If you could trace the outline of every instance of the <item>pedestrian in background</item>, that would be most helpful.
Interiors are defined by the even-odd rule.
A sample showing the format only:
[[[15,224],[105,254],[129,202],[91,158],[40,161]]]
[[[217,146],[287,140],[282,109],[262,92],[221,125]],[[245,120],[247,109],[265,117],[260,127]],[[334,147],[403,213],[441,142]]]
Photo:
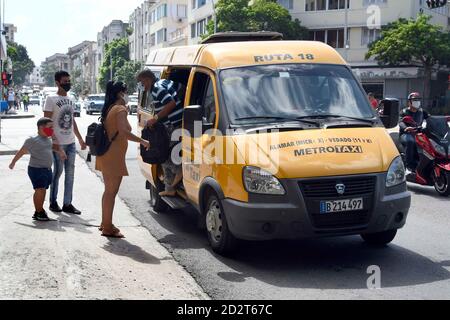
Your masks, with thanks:
[[[24,111],[27,112],[29,111],[28,108],[30,100],[29,94],[27,93],[25,93],[22,100],[23,101]]]
[[[44,108],[44,116],[53,119],[54,125],[53,147],[54,169],[53,179],[50,191],[50,210],[57,213],[64,212],[70,214],[80,215],[81,212],[72,205],[75,170],[76,150],[75,138],[77,137],[82,149],[86,150],[86,145],[82,137],[79,132],[78,127],[74,119],[75,103],[68,94],[71,89],[71,79],[70,74],[64,71],[55,72],[55,81],[58,88],[57,94],[52,96],[47,97]],[[57,201],[58,196],[59,180],[64,170],[65,172],[64,197],[63,207],[60,208]]]
[[[53,162],[52,145],[51,139],[53,135],[53,121],[48,118],[42,118],[37,122],[38,134],[37,136],[27,139],[22,147],[16,155],[9,166],[12,171],[17,163],[25,154],[31,154],[28,170],[28,174],[35,191],[33,199],[34,201],[35,211],[33,219],[39,221],[49,221],[48,215],[44,209],[44,204],[46,196],[46,192],[51,184],[52,180],[52,166]]]
[[[377,99],[375,97],[373,93],[369,93],[368,96],[370,103],[373,109],[377,110],[379,103]]]
[[[125,238],[120,230],[113,225],[113,213],[116,199],[123,177],[129,175],[128,172],[125,159],[128,146],[128,141],[139,143],[148,149],[149,147],[149,142],[132,134],[132,128],[128,121],[128,111],[126,106],[129,102],[127,87],[123,82],[115,82],[110,81],[107,86],[104,105],[101,118],[107,132],[109,138],[112,143],[108,151],[102,156],[97,157],[96,162],[96,170],[101,171],[103,175],[103,180],[105,185],[105,189],[102,200],[102,222],[100,229],[102,236],[116,238]]]
[[[11,88],[8,93],[7,102],[8,100],[8,109],[7,113],[12,109],[14,109],[15,105],[15,94],[13,90]]]

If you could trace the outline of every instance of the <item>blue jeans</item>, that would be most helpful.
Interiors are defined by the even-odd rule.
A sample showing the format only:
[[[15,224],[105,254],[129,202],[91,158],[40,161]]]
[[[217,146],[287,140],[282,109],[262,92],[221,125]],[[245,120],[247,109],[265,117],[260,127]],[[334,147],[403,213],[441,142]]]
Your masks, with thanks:
[[[57,153],[53,152],[54,164],[53,181],[50,190],[50,204],[56,204],[57,202],[59,185],[59,181],[64,169],[65,173],[64,196],[64,206],[71,205],[73,198],[73,190],[75,169],[76,149],[75,143],[70,145],[62,145],[61,148],[67,155],[67,160],[62,161],[60,157]]]
[[[407,168],[413,171],[415,171],[418,165],[418,153],[415,138],[416,137],[410,134],[406,133],[402,135],[401,134],[400,141],[402,144],[406,149],[405,153],[406,157],[406,164]]]

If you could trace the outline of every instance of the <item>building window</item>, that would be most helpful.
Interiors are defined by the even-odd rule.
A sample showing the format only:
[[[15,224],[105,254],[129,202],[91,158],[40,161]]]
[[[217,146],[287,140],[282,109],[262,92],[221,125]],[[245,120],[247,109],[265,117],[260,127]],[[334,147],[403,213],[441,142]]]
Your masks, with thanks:
[[[157,20],[159,20],[165,17],[167,17],[167,4],[164,4],[162,5],[157,8],[157,12],[156,16]]]
[[[164,28],[157,31],[157,35],[156,38],[157,44],[160,44],[167,41],[167,30],[168,29]]]
[[[279,4],[285,8],[289,10],[292,10],[293,8],[293,0],[277,0],[278,4]]]
[[[185,5],[177,5],[177,17],[180,18],[186,18],[187,16],[187,6]]]
[[[198,4],[197,7],[199,8],[205,5],[206,4],[206,0],[198,0]]]
[[[373,5],[386,4],[387,2],[387,0],[363,0],[363,5],[366,6]]]
[[[310,39],[310,40],[319,41],[326,43],[332,47],[335,48],[344,48],[345,46],[344,29],[332,29],[330,30],[323,30],[311,31],[309,35]]]
[[[156,10],[154,10],[151,12],[151,16],[150,20],[151,19],[150,23],[152,24],[156,22]]]
[[[206,19],[204,19],[197,22],[197,36],[199,37],[205,34],[206,32]]]
[[[150,35],[150,46],[155,46],[156,44],[156,34],[154,33]]]
[[[191,38],[196,38],[196,23],[192,23],[194,24],[191,24]]]
[[[196,4],[197,0],[192,0],[191,4],[192,2],[192,9],[196,9]]]
[[[363,28],[362,31],[362,36],[361,45],[366,46],[364,45],[368,45],[376,40],[380,38],[381,34],[381,29],[373,29]]]
[[[306,0],[305,9],[305,11],[313,11],[334,10],[340,10],[345,9],[345,5],[347,2],[347,8],[350,8],[350,0]],[[285,0],[280,0],[283,1],[287,1]]]

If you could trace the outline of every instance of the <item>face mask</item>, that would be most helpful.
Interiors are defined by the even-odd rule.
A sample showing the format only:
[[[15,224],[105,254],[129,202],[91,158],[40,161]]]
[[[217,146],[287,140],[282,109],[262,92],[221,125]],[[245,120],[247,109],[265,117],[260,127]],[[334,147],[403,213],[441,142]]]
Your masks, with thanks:
[[[71,89],[71,83],[66,83],[68,84],[61,85],[62,89],[67,92],[69,92]]]
[[[126,105],[129,104],[129,95],[127,94],[126,93],[123,97],[123,99]]]
[[[419,109],[421,106],[421,101],[412,101],[412,105],[415,109]]]
[[[137,86],[138,91],[144,91],[145,90],[145,86],[141,83],[143,82],[139,82]]]
[[[54,129],[50,128],[44,128],[43,131],[47,137],[52,137],[54,133]]]

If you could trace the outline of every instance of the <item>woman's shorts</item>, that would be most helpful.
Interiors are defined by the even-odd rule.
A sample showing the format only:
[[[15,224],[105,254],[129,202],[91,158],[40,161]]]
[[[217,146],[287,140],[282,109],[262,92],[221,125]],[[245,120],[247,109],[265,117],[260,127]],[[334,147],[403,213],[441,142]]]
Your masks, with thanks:
[[[35,190],[38,189],[48,189],[50,186],[52,182],[53,176],[52,171],[51,169],[43,168],[38,168],[28,167],[28,174],[31,181]]]

